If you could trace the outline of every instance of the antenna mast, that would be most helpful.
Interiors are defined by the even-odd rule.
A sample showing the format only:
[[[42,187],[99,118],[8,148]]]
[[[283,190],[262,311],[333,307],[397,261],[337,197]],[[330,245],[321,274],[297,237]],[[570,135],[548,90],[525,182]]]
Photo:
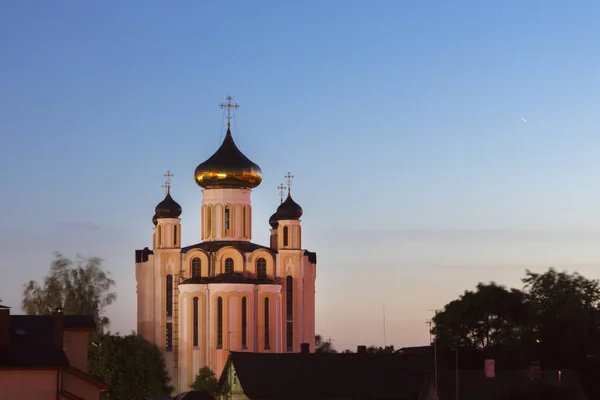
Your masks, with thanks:
[[[386,335],[386,329],[385,308],[385,304],[383,304],[383,331],[384,347],[384,351],[387,346]]]

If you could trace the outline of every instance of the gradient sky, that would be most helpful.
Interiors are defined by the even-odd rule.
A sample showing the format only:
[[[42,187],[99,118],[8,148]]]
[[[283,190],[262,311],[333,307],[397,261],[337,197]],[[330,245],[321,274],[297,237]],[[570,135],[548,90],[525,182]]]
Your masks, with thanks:
[[[216,150],[224,134],[222,112],[217,106],[229,94],[241,105],[233,125],[233,135],[243,152],[263,168],[264,181],[253,193],[253,242],[268,244],[268,219],[279,203],[276,187],[289,169],[294,175],[293,196],[303,207],[303,245],[318,254],[317,330],[341,349],[383,343],[383,304],[386,310],[387,344],[398,346],[427,344],[427,321],[432,312],[483,280],[519,287],[526,268],[541,272],[551,266],[581,273],[590,278],[600,278],[600,51],[600,3],[592,1],[362,1],[338,0],[293,2],[283,1],[15,1],[0,1],[0,174],[4,195],[0,197],[1,300],[19,310],[23,283],[44,278],[56,249],[67,255],[101,256],[117,282],[118,303],[109,309],[113,331],[128,333],[135,328],[134,250],[151,245],[153,208],[163,197],[163,174],[168,168],[174,173],[172,195],[182,206],[183,243],[199,243],[201,190],[193,181],[193,170]]]

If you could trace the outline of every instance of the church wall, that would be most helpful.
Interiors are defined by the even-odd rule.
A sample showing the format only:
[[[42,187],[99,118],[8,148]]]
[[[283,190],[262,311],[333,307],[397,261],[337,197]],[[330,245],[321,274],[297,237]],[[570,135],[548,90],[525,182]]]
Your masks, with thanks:
[[[154,301],[153,297],[154,287],[154,273],[153,269],[154,257],[151,253],[148,257],[148,261],[140,263],[136,263],[137,300],[137,333],[141,335],[147,340],[154,343],[155,339],[154,330]]]
[[[240,240],[247,241],[251,239],[252,225],[250,207],[251,190],[243,189],[221,188],[223,189],[204,189],[202,199],[202,238],[207,241],[216,240]],[[229,208],[229,230],[226,229],[225,209]]]

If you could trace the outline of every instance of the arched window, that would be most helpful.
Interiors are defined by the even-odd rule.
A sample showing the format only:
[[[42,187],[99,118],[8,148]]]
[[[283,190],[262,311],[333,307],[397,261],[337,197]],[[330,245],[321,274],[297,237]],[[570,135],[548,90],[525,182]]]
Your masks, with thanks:
[[[196,257],[192,259],[191,266],[191,277],[194,278],[200,278],[201,276],[201,261],[199,257]]]
[[[209,205],[206,209],[206,217],[207,215],[206,227],[207,237],[209,237],[209,239],[212,235],[212,206]]]
[[[287,318],[286,329],[286,343],[287,351],[289,352],[293,351],[293,276],[286,276],[286,314]]]
[[[218,297],[217,302],[217,348],[221,349],[223,344],[223,301],[222,297]]]
[[[248,237],[248,207],[246,206],[242,208],[242,234],[244,237]]]
[[[225,230],[226,232],[230,230],[230,207],[226,205],[224,213],[224,217],[225,221],[224,220]]]
[[[266,279],[267,277],[267,267],[266,260],[262,257],[257,259],[256,263],[257,273],[257,277],[260,279]]]
[[[162,226],[159,225],[158,228],[158,247],[160,247],[162,243]]]
[[[178,228],[178,226],[177,225],[174,225],[173,230],[173,244],[176,248],[177,244]]]
[[[241,307],[242,305],[242,321],[241,332],[242,338],[241,336],[242,347],[243,349],[247,349],[247,301],[246,297],[243,297]]]
[[[193,300],[193,346],[196,347],[198,346],[199,326],[198,325],[199,300],[198,297],[194,297]]]
[[[171,275],[167,275],[166,278],[166,314],[168,317],[172,316],[173,306],[173,276]]]
[[[264,300],[264,347],[265,351],[270,349],[269,327],[269,299],[267,296]]]
[[[234,271],[234,262],[232,258],[227,258],[225,261],[225,273],[233,273]]]
[[[283,246],[288,246],[289,240],[289,230],[288,226],[284,226],[283,229]]]

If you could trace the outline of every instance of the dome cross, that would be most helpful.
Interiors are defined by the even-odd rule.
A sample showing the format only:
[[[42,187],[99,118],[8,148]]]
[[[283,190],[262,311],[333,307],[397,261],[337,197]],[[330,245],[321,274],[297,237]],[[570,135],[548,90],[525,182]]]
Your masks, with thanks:
[[[285,192],[286,185],[285,187],[283,183],[281,183],[281,184],[277,186],[278,191],[280,196],[280,202],[283,203],[283,199]]]
[[[227,115],[226,119],[228,120],[227,126],[228,124],[228,128],[230,127],[231,113],[231,109],[235,110],[239,109],[239,105],[238,103],[232,104],[232,102],[233,98],[230,96],[226,96],[227,104],[222,103],[218,106],[222,109],[227,109]]]
[[[165,180],[164,184],[162,186],[165,190],[165,195],[169,194],[170,192],[171,183],[171,179],[174,175],[169,171],[171,170],[166,170],[168,171],[164,174]]]
[[[295,178],[294,177],[289,171],[284,177],[286,180],[286,182],[288,190],[288,196],[291,192],[291,179]]]

